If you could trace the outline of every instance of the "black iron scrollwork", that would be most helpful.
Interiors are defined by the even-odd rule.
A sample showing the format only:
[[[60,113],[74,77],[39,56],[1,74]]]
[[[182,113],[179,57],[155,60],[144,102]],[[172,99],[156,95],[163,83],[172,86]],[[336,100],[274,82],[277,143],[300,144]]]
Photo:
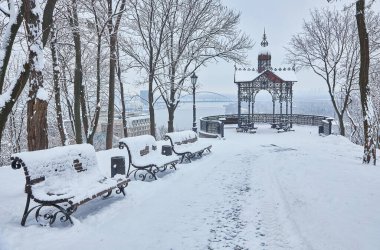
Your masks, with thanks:
[[[28,211],[30,212],[36,208],[35,218],[36,222],[42,226],[50,226],[56,221],[57,217],[61,223],[63,223],[69,221],[72,225],[73,223],[70,216],[70,215],[77,209],[73,208],[66,209],[56,204],[42,204],[35,207]]]
[[[19,168],[23,167],[24,163],[23,162],[20,158],[16,157],[12,157],[11,160],[12,160],[11,167],[14,169],[21,169]]]

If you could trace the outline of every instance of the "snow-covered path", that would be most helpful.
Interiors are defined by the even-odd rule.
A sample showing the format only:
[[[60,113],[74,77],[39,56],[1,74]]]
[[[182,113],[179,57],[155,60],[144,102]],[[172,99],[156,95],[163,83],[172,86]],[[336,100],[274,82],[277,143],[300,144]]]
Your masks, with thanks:
[[[360,163],[361,148],[349,143],[346,139],[334,136],[323,138],[316,135],[316,128],[297,127],[295,132],[278,134],[273,130],[263,127],[255,134],[238,134],[232,129],[226,131],[226,140],[210,140],[213,144],[212,153],[190,164],[182,164],[177,171],[172,172],[153,182],[132,182],[128,188],[126,198],[114,196],[107,201],[98,200],[81,207],[75,215],[75,225],[71,227],[43,228],[30,221],[26,228],[19,227],[19,222],[25,199],[22,189],[23,181],[21,172],[0,168],[0,182],[10,189],[1,192],[0,219],[1,226],[0,233],[0,249],[50,249],[53,244],[55,249],[239,249],[379,249],[380,217],[378,210],[380,199],[380,169],[376,167],[363,168]],[[103,162],[109,162],[103,151],[99,156]]]

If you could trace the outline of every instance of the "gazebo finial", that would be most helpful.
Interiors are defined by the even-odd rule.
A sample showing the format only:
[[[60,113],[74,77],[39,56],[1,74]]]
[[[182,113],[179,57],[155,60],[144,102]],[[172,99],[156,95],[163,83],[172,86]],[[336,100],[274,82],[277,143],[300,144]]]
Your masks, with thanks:
[[[265,29],[264,27],[263,41],[262,39],[261,46],[263,47],[267,47],[269,43],[268,43],[266,35]]]

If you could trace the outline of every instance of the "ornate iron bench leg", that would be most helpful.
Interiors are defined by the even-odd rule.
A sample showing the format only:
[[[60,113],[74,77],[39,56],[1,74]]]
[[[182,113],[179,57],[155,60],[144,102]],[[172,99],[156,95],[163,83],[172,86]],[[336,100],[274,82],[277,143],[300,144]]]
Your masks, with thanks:
[[[161,167],[161,170],[159,167],[159,171],[162,172],[166,171],[167,167],[167,165],[165,165]]]
[[[157,167],[153,166],[152,167],[151,166],[149,171],[147,168],[147,172],[150,174],[151,174],[152,177],[156,180],[157,180],[156,173],[160,171],[159,170]],[[151,169],[155,168],[154,170]]]
[[[198,155],[200,158],[201,158],[204,152],[204,150],[203,150],[199,152]]]
[[[177,164],[175,163],[171,163],[171,165],[170,169],[172,169],[177,170],[175,165]]]
[[[76,210],[76,208],[70,207],[69,209],[65,209],[62,207],[56,204],[49,204],[45,205],[40,205],[38,209],[36,211],[35,217],[37,222],[41,225],[45,225],[39,222],[39,217],[41,217],[46,221],[48,222],[48,225],[52,225],[55,221],[57,217],[58,214],[61,213],[64,215],[60,217],[59,216],[60,222],[64,222],[69,221],[72,225],[74,224],[72,220],[70,215]],[[55,212],[54,213],[50,211],[46,213],[41,215],[40,212],[43,207],[46,207],[54,207],[59,210]]]
[[[25,226],[25,223],[27,218],[29,214],[34,208],[29,211],[30,200],[31,198],[29,193],[27,196],[27,199],[26,204],[22,218],[21,223],[22,226]]]
[[[106,195],[102,196],[103,199],[105,199],[109,197],[112,193],[112,190],[111,190],[109,191],[108,191]]]
[[[118,190],[116,190],[117,195],[118,194],[122,193],[124,197],[126,195],[124,189],[124,187],[118,187]]]
[[[118,186],[118,190],[116,190],[117,195],[118,194],[122,193],[124,197],[125,195],[126,197],[126,195],[124,190],[126,186],[127,188],[128,183],[125,183],[125,184]]]
[[[191,158],[194,158],[194,154],[190,153],[188,153],[184,155],[186,159],[190,164],[191,162]]]
[[[186,154],[183,154],[181,158],[180,163],[184,163],[183,162],[186,156]]]

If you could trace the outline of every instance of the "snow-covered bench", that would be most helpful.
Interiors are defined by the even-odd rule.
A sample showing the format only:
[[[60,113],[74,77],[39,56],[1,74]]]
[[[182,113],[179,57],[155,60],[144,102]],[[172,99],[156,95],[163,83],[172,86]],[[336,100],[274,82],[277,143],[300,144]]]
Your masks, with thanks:
[[[128,185],[129,179],[125,176],[117,175],[113,178],[108,178],[102,175],[98,167],[95,150],[92,145],[86,144],[72,145],[36,151],[13,154],[11,158],[12,162],[12,169],[18,169],[23,168],[26,179],[25,190],[27,197],[26,204],[22,218],[21,223],[24,227],[28,215],[35,210],[35,220],[42,225],[51,225],[58,217],[61,222],[69,221],[72,224],[71,214],[81,205],[100,196],[106,197],[110,196],[113,189],[117,189],[116,193],[125,195],[124,188]],[[37,205],[29,209],[31,200],[37,203]]]
[[[276,124],[275,128],[276,128],[278,133],[291,131],[295,131],[291,128],[290,123],[286,122],[284,122],[282,123]]]
[[[189,130],[185,131],[175,132],[166,133],[165,140],[170,140],[171,145],[174,153],[181,156],[181,164],[185,158],[189,162],[191,162],[191,159],[197,157],[201,157],[205,151],[210,152],[212,145],[210,144],[199,141],[197,135],[194,131]]]
[[[178,156],[174,155],[167,156],[162,154],[157,148],[157,144],[155,138],[150,135],[143,135],[139,136],[119,139],[119,148],[121,149],[125,148],[128,150],[129,160],[129,164],[127,174],[128,178],[132,173],[135,179],[141,179],[143,182],[149,175],[149,179],[157,179],[156,173],[165,171],[168,168],[176,170],[175,165],[179,162]],[[132,171],[131,167],[135,168]]]

